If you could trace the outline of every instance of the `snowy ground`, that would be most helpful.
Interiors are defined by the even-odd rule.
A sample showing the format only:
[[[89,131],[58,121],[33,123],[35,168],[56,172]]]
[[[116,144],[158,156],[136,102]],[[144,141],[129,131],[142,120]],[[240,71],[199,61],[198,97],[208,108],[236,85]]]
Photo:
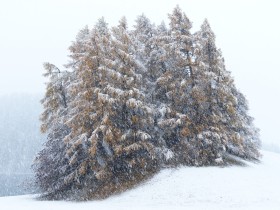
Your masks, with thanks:
[[[251,209],[280,210],[280,154],[269,152],[263,152],[263,158],[261,163],[257,164],[249,163],[247,167],[238,166],[223,168],[216,167],[190,168],[186,167],[175,170],[168,169],[164,170],[152,179],[141,186],[128,192],[110,198],[103,201],[77,202],[55,201],[40,201],[36,200],[34,195],[6,197],[0,197],[0,210],[7,210],[75,210],[80,209],[87,210],[112,209],[116,210],[135,209],[173,209],[184,209],[188,210],[197,209],[201,210],[205,209],[209,210],[228,209]]]

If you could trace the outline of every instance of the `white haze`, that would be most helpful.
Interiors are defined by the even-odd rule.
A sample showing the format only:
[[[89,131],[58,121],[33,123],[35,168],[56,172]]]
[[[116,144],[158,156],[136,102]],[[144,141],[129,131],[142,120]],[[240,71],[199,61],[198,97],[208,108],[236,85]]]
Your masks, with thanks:
[[[43,72],[42,63],[48,61],[63,69],[63,64],[67,63],[67,49],[79,30],[86,25],[92,26],[99,17],[104,16],[111,26],[117,24],[118,20],[125,14],[131,27],[133,26],[136,16],[143,13],[158,24],[163,20],[167,21],[167,16],[178,3],[194,24],[194,31],[198,29],[204,18],[208,19],[217,37],[217,44],[222,50],[225,58],[227,69],[232,72],[237,86],[247,97],[251,111],[251,115],[256,119],[255,123],[261,130],[261,138],[264,144],[280,144],[280,138],[278,134],[278,130],[280,115],[280,86],[278,81],[280,77],[280,71],[278,61],[280,45],[280,31],[279,26],[280,15],[278,11],[280,4],[278,0],[226,0],[173,0],[139,0],[135,1],[127,0],[118,1],[110,0],[42,0],[38,1],[34,0],[11,0],[0,2],[0,24],[1,28],[0,39],[0,94],[8,95],[15,92],[40,93],[44,92],[44,80],[41,76]]]

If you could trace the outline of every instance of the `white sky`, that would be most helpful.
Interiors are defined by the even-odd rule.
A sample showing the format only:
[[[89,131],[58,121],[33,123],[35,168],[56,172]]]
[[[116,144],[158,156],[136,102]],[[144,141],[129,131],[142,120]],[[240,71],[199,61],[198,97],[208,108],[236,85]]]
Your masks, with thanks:
[[[104,16],[110,26],[115,25],[122,16],[126,16],[131,27],[137,15],[144,13],[155,23],[159,23],[163,20],[167,21],[167,16],[178,3],[193,23],[196,31],[204,19],[207,18],[217,37],[217,44],[222,50],[225,58],[227,69],[232,72],[237,86],[247,97],[251,109],[250,114],[256,118],[256,125],[261,129],[262,141],[267,142],[280,142],[280,137],[277,132],[280,127],[278,120],[280,116],[280,70],[278,62],[280,58],[280,29],[279,25],[280,17],[280,1],[275,0],[141,0],[25,0],[0,0],[0,94],[8,94],[18,92],[38,93],[44,91],[44,81],[42,77],[43,70],[42,63],[47,61],[55,64],[61,68],[67,61],[67,49],[80,29],[87,25],[92,26],[99,17]]]

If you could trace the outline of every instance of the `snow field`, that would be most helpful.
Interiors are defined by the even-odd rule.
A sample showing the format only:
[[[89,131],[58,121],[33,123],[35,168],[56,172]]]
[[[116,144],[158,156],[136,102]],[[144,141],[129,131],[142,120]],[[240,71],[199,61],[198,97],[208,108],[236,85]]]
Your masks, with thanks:
[[[183,167],[176,169],[165,169],[151,179],[135,189],[126,192],[120,195],[116,195],[105,200],[99,201],[78,202],[60,201],[37,201],[35,195],[4,197],[0,197],[0,210],[74,210],[78,209],[89,210],[103,210],[115,208],[113,210],[140,209],[158,209],[162,210],[169,209],[186,209],[190,210],[194,209],[207,210],[229,209],[280,210],[280,154],[262,151],[263,157],[261,163],[247,163],[246,167],[240,166],[224,167],[226,168],[216,167],[203,167],[199,168],[191,167]]]

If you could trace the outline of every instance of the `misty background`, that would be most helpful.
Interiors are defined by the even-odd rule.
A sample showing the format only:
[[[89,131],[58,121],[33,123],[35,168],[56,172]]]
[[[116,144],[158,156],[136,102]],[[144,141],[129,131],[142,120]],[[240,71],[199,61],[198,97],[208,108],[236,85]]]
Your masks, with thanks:
[[[39,94],[22,94],[13,94],[0,96],[0,171],[0,196],[24,194],[33,192],[34,188],[32,184],[33,177],[33,173],[31,169],[31,165],[37,152],[41,149],[46,137],[40,133],[39,126],[40,128],[39,116],[42,110],[39,100],[43,96]]]
[[[135,18],[143,13],[158,25],[164,20],[168,25],[168,14],[178,4],[193,23],[193,32],[197,31],[206,17],[216,35],[217,46],[222,50],[227,70],[231,71],[237,86],[249,101],[250,113],[255,119],[256,126],[260,128],[261,138],[264,148],[273,151],[280,152],[280,138],[278,134],[280,114],[280,86],[278,81],[280,77],[280,71],[278,61],[280,45],[280,28],[278,27],[280,18],[279,8],[280,4],[278,0],[226,0],[155,0],[151,1],[145,0],[122,0],[118,1],[108,0],[97,1],[93,0],[25,0],[0,1],[0,24],[1,28],[0,39],[0,153],[0,196],[14,194],[23,194],[19,186],[23,181],[32,179],[31,164],[36,154],[40,149],[46,137],[41,134],[39,129],[40,125],[39,118],[42,108],[39,102],[44,93],[43,62],[50,62],[61,68],[67,63],[68,48],[78,32],[86,25],[93,26],[99,17],[104,16],[110,26],[117,25],[119,19],[123,16],[127,17],[129,25],[133,27]]]

